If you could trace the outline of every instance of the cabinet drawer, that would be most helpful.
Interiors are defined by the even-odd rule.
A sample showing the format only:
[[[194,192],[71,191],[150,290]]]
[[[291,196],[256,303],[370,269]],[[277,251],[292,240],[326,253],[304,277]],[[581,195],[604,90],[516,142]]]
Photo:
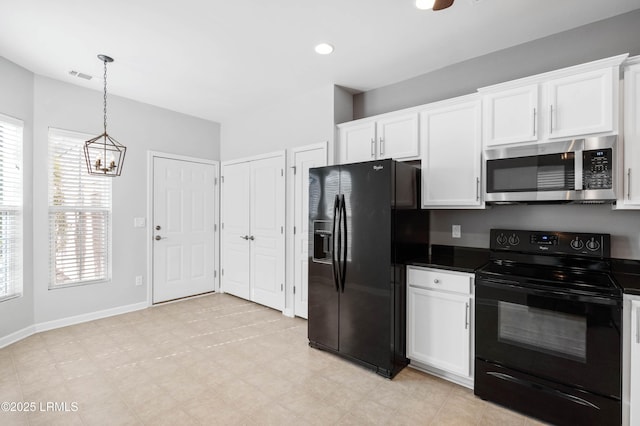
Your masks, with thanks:
[[[449,272],[432,269],[427,269],[412,267],[408,267],[408,283],[410,286],[465,294],[471,294],[472,275],[468,274]]]

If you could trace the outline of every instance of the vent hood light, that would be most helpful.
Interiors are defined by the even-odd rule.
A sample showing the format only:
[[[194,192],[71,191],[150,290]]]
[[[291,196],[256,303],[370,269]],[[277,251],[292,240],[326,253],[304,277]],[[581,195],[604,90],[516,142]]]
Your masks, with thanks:
[[[317,45],[316,44],[315,49],[316,53],[323,55],[331,54],[334,50],[334,48],[331,44],[325,43],[321,43]]]

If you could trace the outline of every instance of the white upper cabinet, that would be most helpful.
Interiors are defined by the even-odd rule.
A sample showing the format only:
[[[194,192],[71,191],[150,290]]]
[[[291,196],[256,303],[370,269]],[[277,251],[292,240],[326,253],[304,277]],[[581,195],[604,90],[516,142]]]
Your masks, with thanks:
[[[339,147],[340,151],[340,159],[339,163],[351,163],[371,160],[375,160],[377,151],[376,146],[376,126],[374,121],[366,121],[368,122],[350,123],[340,126],[340,142]]]
[[[378,140],[378,159],[385,159],[389,158],[396,159],[401,159],[417,157],[419,153],[418,132],[418,113],[410,113],[408,114],[394,115],[377,120],[376,125]]]
[[[614,105],[613,86],[614,71],[612,67],[565,77],[549,81],[544,85],[548,107],[549,121],[546,136],[550,138],[560,138],[581,135],[610,132],[614,130]],[[616,81],[620,71],[616,68]]]
[[[621,63],[629,56],[625,54],[551,72],[479,89],[483,97],[484,119],[484,147],[489,148],[501,145],[532,142],[540,142],[599,134],[618,134],[619,71]]]
[[[484,119],[484,139],[487,146],[520,142],[535,141],[538,137],[538,99],[539,85],[528,85],[523,87],[486,94],[483,99]]]
[[[624,136],[622,177],[620,175],[620,181],[624,183],[620,196],[621,197],[616,204],[617,208],[640,208],[640,56],[632,58],[628,61],[625,67],[624,78]]]
[[[433,104],[420,113],[422,163],[422,208],[483,208],[481,168],[481,103],[477,95],[473,95]]]
[[[339,163],[341,164],[391,158],[397,160],[417,159],[419,155],[418,112],[406,112],[402,111],[342,124],[339,125]]]

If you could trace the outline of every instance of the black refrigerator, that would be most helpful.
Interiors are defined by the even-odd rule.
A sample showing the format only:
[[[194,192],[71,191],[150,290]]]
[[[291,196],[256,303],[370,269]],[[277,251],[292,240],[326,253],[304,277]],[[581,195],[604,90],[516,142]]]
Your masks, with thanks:
[[[407,364],[405,348],[406,312],[405,266],[408,261],[428,258],[429,211],[419,209],[420,178],[419,169],[407,164],[389,160],[382,160],[359,163],[313,168],[309,172],[309,211],[308,326],[309,346],[332,352],[373,370],[384,377],[391,378]]]

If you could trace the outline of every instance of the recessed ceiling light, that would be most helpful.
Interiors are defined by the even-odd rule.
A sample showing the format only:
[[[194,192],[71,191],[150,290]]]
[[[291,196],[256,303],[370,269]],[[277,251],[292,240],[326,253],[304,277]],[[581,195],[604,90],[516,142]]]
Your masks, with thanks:
[[[331,44],[325,43],[321,43],[317,45],[316,44],[315,49],[316,53],[323,55],[331,54],[334,50],[334,48]]]
[[[436,0],[416,0],[415,3],[416,7],[421,10],[425,10],[432,9],[434,5],[435,1]]]

